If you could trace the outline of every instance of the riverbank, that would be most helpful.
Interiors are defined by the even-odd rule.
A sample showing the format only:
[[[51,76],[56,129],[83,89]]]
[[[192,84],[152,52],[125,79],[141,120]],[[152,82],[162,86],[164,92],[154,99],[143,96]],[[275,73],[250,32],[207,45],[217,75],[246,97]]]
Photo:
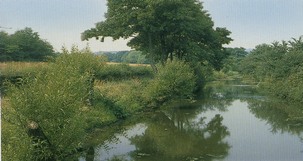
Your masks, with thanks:
[[[29,158],[29,160],[39,160],[46,157],[50,159],[64,160],[67,156],[76,153],[75,149],[83,151],[82,143],[86,136],[92,131],[97,128],[102,128],[130,117],[143,111],[150,109],[158,108],[163,104],[172,100],[177,99],[192,98],[196,79],[192,68],[187,63],[176,61],[170,62],[165,65],[158,65],[158,73],[153,73],[151,67],[147,66],[130,66],[126,64],[113,64],[109,65],[103,62],[98,59],[88,51],[72,51],[73,53],[62,54],[52,62],[46,63],[42,66],[35,66],[29,71],[19,67],[11,71],[18,73],[17,69],[23,72],[17,82],[12,81],[5,84],[5,97],[6,101],[5,106],[2,110],[3,121],[2,122],[3,138],[2,142],[3,148],[3,156],[8,159],[7,157],[14,156],[14,160],[18,160],[21,158]],[[15,155],[16,149],[11,149],[12,145],[17,145],[19,153]],[[10,76],[14,75],[14,72],[7,72]],[[12,137],[17,139],[12,140]]]
[[[300,105],[294,106],[281,102],[281,101],[268,98],[263,93],[259,93],[259,88],[254,84],[252,85],[237,81],[215,81],[208,84],[205,90],[204,97],[193,102],[180,102],[167,104],[166,108],[162,106],[161,110],[157,110],[147,113],[146,112],[127,119],[123,123],[110,125],[104,129],[99,129],[90,134],[86,142],[85,146],[90,147],[90,153],[86,153],[81,156],[79,160],[84,161],[88,158],[92,158],[96,160],[165,160],[169,161],[182,160],[225,160],[229,161],[236,160],[253,160],[257,158],[261,161],[282,159],[285,160],[297,160],[301,158],[301,134],[303,130],[302,120],[294,120],[296,116],[301,115]],[[271,148],[273,144],[277,148]],[[261,142],[256,142],[256,140],[261,140]]]

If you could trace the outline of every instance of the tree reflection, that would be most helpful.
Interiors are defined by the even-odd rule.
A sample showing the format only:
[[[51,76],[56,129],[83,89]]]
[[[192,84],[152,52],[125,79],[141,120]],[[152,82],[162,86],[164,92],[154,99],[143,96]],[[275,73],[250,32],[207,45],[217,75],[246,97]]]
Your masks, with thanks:
[[[231,105],[236,99],[245,101],[256,100],[255,102],[251,101],[251,104],[256,103],[257,106],[260,100],[255,97],[259,97],[257,89],[253,86],[234,85],[236,82],[226,83],[222,83],[218,82],[205,89],[203,98],[193,103],[179,102],[170,105],[168,108],[162,107],[161,111],[142,114],[143,116],[137,119],[124,123],[117,129],[112,130],[104,139],[94,139],[97,141],[90,144],[96,147],[100,145],[100,140],[105,140],[101,143],[105,150],[107,143],[113,144],[118,141],[114,139],[108,139],[116,135],[123,135],[132,142],[130,143],[136,147],[135,151],[131,150],[121,155],[116,156],[116,153],[108,158],[110,160],[133,160],[148,161],[161,160],[166,161],[185,160],[204,160],[209,161],[221,159],[223,160],[228,155],[230,147],[226,139],[230,134],[227,127],[222,124],[223,120],[222,116],[217,114],[212,118],[203,117],[203,113],[207,111],[227,111],[227,107]],[[132,134],[130,137],[128,134],[124,134],[127,129],[136,133],[133,126],[139,123],[144,124],[146,128],[143,134]],[[288,118],[284,116],[276,119],[286,119]],[[105,136],[104,130],[100,135]],[[96,151],[95,155],[100,157],[97,151]],[[258,108],[256,111],[262,113]],[[124,127],[122,131],[120,127]],[[104,141],[111,140],[106,143]],[[109,127],[111,130],[113,127]],[[200,118],[202,113],[202,118]]]
[[[303,119],[302,115],[303,109],[302,111],[301,105],[291,105],[283,103],[280,102],[282,101],[273,101],[275,100],[267,101],[247,100],[249,107],[250,110],[257,118],[265,120],[268,124],[270,124],[272,128],[271,131],[275,133],[279,132],[284,133],[282,132],[286,132],[299,136],[302,140],[303,138]]]
[[[185,122],[180,121],[184,126],[174,126],[174,120],[169,119],[164,113],[159,113],[148,123],[148,127],[143,135],[137,136],[130,138],[131,142],[135,145],[137,150],[131,153],[133,158],[147,161],[152,160],[199,160],[201,159],[206,160],[210,160],[227,157],[230,146],[228,143],[224,141],[224,138],[230,134],[226,126],[222,125],[223,116],[217,115],[213,118],[206,124],[204,118],[199,121],[195,123],[187,121]]]

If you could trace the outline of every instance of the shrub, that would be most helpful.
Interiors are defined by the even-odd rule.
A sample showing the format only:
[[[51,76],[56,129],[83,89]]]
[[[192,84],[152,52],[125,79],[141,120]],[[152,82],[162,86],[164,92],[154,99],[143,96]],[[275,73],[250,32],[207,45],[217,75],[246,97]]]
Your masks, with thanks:
[[[164,66],[160,66],[158,69],[158,73],[156,74],[154,79],[150,82],[145,90],[146,95],[145,96],[148,103],[156,103],[156,106],[169,100],[176,99],[180,99],[189,98],[193,97],[193,91],[195,90],[196,84],[196,77],[194,73],[194,70],[187,64],[183,62],[179,61],[173,61],[171,62],[167,62]]]
[[[97,87],[103,95],[107,106],[114,113],[116,117],[120,118],[124,118],[143,108],[144,104],[142,99],[142,95],[144,86],[141,80],[137,79],[133,79],[131,80],[126,80],[117,82],[101,82],[97,83]]]
[[[73,153],[80,147],[85,135],[85,130],[86,124],[83,116],[87,107],[86,100],[89,94],[89,90],[91,87],[91,79],[93,70],[98,64],[94,57],[90,54],[73,49],[70,53],[63,54],[56,59],[54,63],[50,63],[47,69],[35,75],[35,77],[24,78],[20,86],[10,86],[8,95],[10,106],[3,111],[3,117],[7,120],[14,120],[13,122],[21,128],[24,133],[30,137],[32,142],[31,146],[33,150],[30,160],[63,160],[69,155]],[[20,134],[22,137],[24,134]]]
[[[31,141],[30,136],[29,138],[25,132],[24,134],[24,129],[19,126],[15,124],[9,123],[12,121],[8,121],[2,118],[1,123],[1,151],[1,159],[7,161],[15,161],[17,160],[30,161],[30,154],[32,151],[30,144],[31,146]],[[2,109],[2,115],[3,113],[3,107]]]

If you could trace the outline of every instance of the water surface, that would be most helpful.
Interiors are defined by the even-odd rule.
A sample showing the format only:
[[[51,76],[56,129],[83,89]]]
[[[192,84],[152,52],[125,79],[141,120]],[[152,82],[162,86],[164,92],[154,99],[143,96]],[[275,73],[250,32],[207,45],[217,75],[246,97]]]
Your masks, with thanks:
[[[109,160],[162,161],[192,161],[196,160],[215,161],[221,160],[232,161],[298,161],[303,160],[303,129],[302,120],[295,115],[301,116],[298,112],[302,112],[301,107],[297,106],[292,106],[270,100],[258,93],[256,86],[249,86],[241,84],[236,84],[228,82],[219,82],[212,85],[207,88],[205,97],[193,103],[189,103],[179,102],[154,113],[146,114],[140,119],[130,121],[120,126],[94,134],[95,137],[92,142],[90,155],[84,156],[79,160],[83,161],[86,160],[105,161]]]

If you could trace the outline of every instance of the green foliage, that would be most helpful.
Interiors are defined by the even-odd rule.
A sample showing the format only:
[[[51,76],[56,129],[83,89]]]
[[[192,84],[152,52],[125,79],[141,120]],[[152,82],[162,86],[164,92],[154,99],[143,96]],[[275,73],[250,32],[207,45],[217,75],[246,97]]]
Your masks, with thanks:
[[[141,54],[143,53],[139,51],[130,51],[130,52],[122,57],[122,62],[127,63],[141,64],[145,64],[148,63],[147,58],[146,60],[145,55]]]
[[[102,56],[106,56],[107,57],[109,62],[123,62],[122,59],[123,57],[129,53],[129,51],[120,51],[116,52],[104,52],[96,53],[102,55]]]
[[[80,147],[85,136],[86,121],[83,117],[87,108],[86,100],[87,100],[91,86],[91,81],[93,70],[98,63],[93,55],[88,53],[88,51],[79,51],[74,48],[68,55],[66,50],[54,63],[50,63],[47,69],[36,74],[35,77],[24,78],[21,86],[10,86],[8,95],[9,101],[9,107],[3,110],[3,118],[14,124],[19,126],[22,130],[20,133],[21,137],[28,130],[31,123],[36,123],[39,128],[44,134],[46,138],[38,139],[28,133],[28,137],[32,137],[32,143],[31,145],[33,152],[29,159],[34,160],[38,160],[51,159],[62,160],[72,153],[76,152],[76,149]]]
[[[204,64],[197,62],[199,63],[192,63],[190,64],[193,69],[196,80],[195,85],[196,85],[194,93],[204,92],[203,91],[203,90],[207,82],[212,80],[211,79],[213,74],[213,67],[210,65],[206,63]]]
[[[169,59],[171,60],[175,58],[189,61],[198,60],[202,62],[207,61],[217,69],[220,68],[221,62],[225,57],[224,52],[221,52],[224,44],[228,44],[232,39],[228,37],[231,32],[224,28],[218,28],[214,29],[214,24],[207,12],[203,10],[203,7],[201,2],[197,0],[173,0],[175,1],[159,0],[154,1],[148,0],[108,0],[108,10],[105,16],[106,20],[96,24],[96,27],[85,31],[82,35],[82,39],[86,40],[94,37],[98,39],[101,37],[101,41],[104,41],[104,37],[111,37],[115,40],[121,38],[131,38],[128,45],[133,48],[144,53],[152,61],[165,63]]]
[[[17,84],[20,80],[22,77],[29,76],[33,76],[40,71],[44,70],[46,68],[47,64],[42,62],[30,62],[32,63],[24,62],[7,62],[5,63],[0,63],[0,90],[2,94],[2,96],[5,95],[5,88],[6,90],[5,84],[6,82],[10,82],[14,84]]]
[[[159,69],[158,73],[156,74],[154,79],[148,84],[145,90],[146,94],[146,99],[151,103],[156,103],[156,104],[165,102],[174,99],[184,99],[193,97],[193,91],[195,90],[196,84],[196,78],[194,72],[194,70],[187,64],[183,62],[179,61],[172,61],[174,62],[169,62],[164,66],[160,66]]]
[[[49,56],[53,56],[54,54],[53,48],[50,43],[40,38],[37,32],[35,32],[30,28],[25,28],[25,29],[17,31],[14,34],[10,35],[2,31],[0,33],[0,60],[1,62],[6,61],[46,61]]]
[[[145,56],[142,52],[133,50],[134,51],[128,51],[110,52],[106,52],[99,54],[107,57],[109,62],[127,63],[138,64],[149,64],[149,62]]]
[[[119,80],[132,78],[141,77],[150,77],[154,74],[153,73],[152,69],[148,66],[131,66],[127,64],[108,64],[110,65],[106,65],[99,69],[96,74],[96,78],[102,80]]]
[[[116,107],[111,100],[107,99],[103,92],[95,88],[94,90],[94,94],[93,107],[88,108],[88,107],[83,110],[86,112],[84,116],[83,114],[83,119],[85,119],[88,126],[86,129],[88,130],[86,131],[91,131],[96,128],[100,128],[115,122],[119,119],[123,118],[119,116],[124,115],[115,111]]]
[[[1,121],[1,160],[10,161],[17,161],[22,160],[27,161],[31,161],[30,156],[31,158],[30,154],[32,151],[31,143],[31,139],[25,134],[23,129],[19,126],[10,123],[3,119]],[[3,116],[3,111],[4,109],[2,107],[2,118]]]
[[[105,63],[102,58],[96,56],[87,48],[83,49],[85,50],[79,50],[76,46],[72,47],[71,51],[69,51],[64,48],[62,49],[63,51],[61,55],[55,61],[56,64],[60,66],[66,66],[72,69],[73,70],[77,70],[81,73],[89,72],[90,74],[95,75],[96,75],[98,70],[105,65]]]
[[[280,98],[285,99],[289,101],[294,101],[303,102],[303,85],[302,87],[303,79],[303,40],[302,42],[303,36],[298,39],[294,39],[288,42],[282,41],[282,43],[275,42],[271,45],[265,44],[260,45],[255,48],[242,62],[242,73],[249,75],[259,81],[263,81],[264,83],[263,88],[267,89],[267,91],[276,96]]]
[[[97,83],[97,87],[103,95],[106,100],[105,102],[106,104],[115,115],[116,117],[120,118],[124,118],[131,115],[133,113],[143,109],[145,104],[142,96],[143,94],[143,90],[145,87],[146,82],[139,79],[132,79],[130,80],[119,81],[109,82],[101,82]]]
[[[223,66],[222,70],[224,73],[233,72],[239,72],[241,70],[240,63],[249,53],[243,48],[228,48],[227,47],[226,52],[228,56],[223,62]]]

